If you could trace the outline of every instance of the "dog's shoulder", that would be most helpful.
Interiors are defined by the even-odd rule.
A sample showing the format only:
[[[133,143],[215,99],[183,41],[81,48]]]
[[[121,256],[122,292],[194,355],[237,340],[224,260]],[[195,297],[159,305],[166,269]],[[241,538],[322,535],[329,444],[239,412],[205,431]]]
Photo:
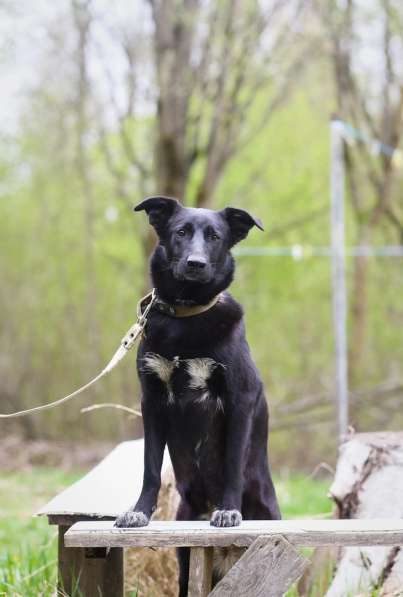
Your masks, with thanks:
[[[242,321],[244,313],[242,307],[229,292],[222,292],[215,306],[204,314],[206,316],[204,321],[200,320],[201,325],[217,326],[228,331],[232,328],[236,326]]]
[[[240,303],[227,291],[221,293],[220,297],[216,304],[217,310],[217,315],[218,313],[222,316],[232,320],[237,321],[241,320],[244,314],[243,309]]]

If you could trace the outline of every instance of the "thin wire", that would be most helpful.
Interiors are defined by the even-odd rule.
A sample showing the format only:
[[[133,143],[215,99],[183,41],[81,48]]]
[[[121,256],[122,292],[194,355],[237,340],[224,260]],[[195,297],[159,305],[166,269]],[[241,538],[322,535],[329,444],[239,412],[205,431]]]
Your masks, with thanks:
[[[396,151],[401,151],[398,147],[394,147],[390,145],[384,143],[378,139],[374,139],[369,136],[364,132],[341,120],[337,121],[342,125],[344,136],[346,136],[351,140],[358,140],[370,146],[372,151],[376,154],[382,153],[390,157],[392,157]]]
[[[266,256],[277,257],[288,256],[297,260],[315,257],[333,257],[333,251],[331,247],[294,245],[281,247],[277,246],[273,247],[268,246],[246,247],[240,247],[233,251],[236,256]],[[403,257],[403,245],[393,245],[376,247],[366,246],[358,246],[346,247],[344,251],[344,255],[350,257]]]
[[[330,247],[306,246],[297,244],[289,247],[271,247],[267,246],[253,247],[241,247],[234,250],[234,254],[240,256],[269,256],[276,257],[289,256],[297,260],[312,257],[333,257],[333,252]],[[354,127],[350,124],[340,119],[336,121],[340,126],[340,129],[346,141],[358,140],[370,146],[372,152],[376,154],[382,153],[391,157],[396,153],[403,154],[403,150],[397,147],[391,146],[369,136],[365,132]],[[403,245],[391,245],[378,247],[362,246],[345,247],[343,255],[351,257],[403,257]]]

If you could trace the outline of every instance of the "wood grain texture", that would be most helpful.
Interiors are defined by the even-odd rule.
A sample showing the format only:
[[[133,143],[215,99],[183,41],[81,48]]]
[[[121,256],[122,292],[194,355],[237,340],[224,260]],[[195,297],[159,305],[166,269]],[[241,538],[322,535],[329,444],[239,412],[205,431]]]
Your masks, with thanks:
[[[103,517],[92,516],[82,515],[48,515],[48,521],[49,525],[65,526],[70,527],[77,522],[84,521],[103,521],[110,520],[114,521],[116,517],[115,516]]]
[[[240,547],[232,545],[227,547],[217,547],[213,548],[213,579],[216,573],[218,575],[218,579],[223,577],[232,567],[246,551],[247,547]]]
[[[188,597],[207,597],[210,593],[212,581],[213,548],[193,547],[190,553],[189,583],[188,592]]]
[[[59,526],[58,533],[58,572],[57,595],[64,596],[73,594],[75,583],[82,568],[84,556],[84,549],[78,548],[69,549],[64,546],[64,536],[69,527],[67,526]]]
[[[84,595],[88,597],[96,596],[123,597],[124,591],[124,563],[123,548],[65,548],[63,537],[68,527],[59,526],[58,558],[58,579],[57,594],[61,597],[68,595]]]
[[[334,480],[329,491],[336,501],[338,514],[341,518],[356,519],[372,519],[372,517],[392,517],[396,519],[403,519],[403,500],[396,498],[403,494],[403,432],[380,432],[376,433],[353,434],[341,447]],[[337,564],[337,568],[327,592],[327,597],[343,597],[347,595],[370,594],[376,588],[379,594],[392,594],[397,586],[402,594],[403,580],[403,551],[397,547],[390,546],[380,547],[365,546],[349,547],[343,550]]]
[[[120,548],[112,548],[104,551],[107,553],[97,553],[97,548],[85,550],[83,565],[78,584],[78,595],[83,595],[87,597],[96,597],[100,596],[107,597],[123,597],[124,593],[124,565],[123,550]]]
[[[309,561],[297,552],[295,548],[281,536],[258,537],[210,594],[210,597],[281,597],[300,576],[308,565]]]
[[[65,545],[69,547],[169,547],[188,546],[192,547],[229,546],[248,547],[257,538],[262,535],[281,535],[297,547],[310,546],[340,545],[345,546],[382,545],[403,545],[403,519],[374,519],[360,520],[356,519],[342,520],[287,520],[265,521],[243,521],[239,527],[227,528],[214,528],[206,521],[152,521],[148,527],[125,529],[113,528],[113,522],[79,522],[72,526],[65,535]]]

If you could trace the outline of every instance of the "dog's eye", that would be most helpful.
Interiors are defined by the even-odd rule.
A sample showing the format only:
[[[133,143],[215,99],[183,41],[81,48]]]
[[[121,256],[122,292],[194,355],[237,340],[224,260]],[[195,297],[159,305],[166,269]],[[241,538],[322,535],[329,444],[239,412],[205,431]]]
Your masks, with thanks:
[[[177,236],[182,237],[184,237],[186,233],[184,229],[181,229],[176,232]]]
[[[213,233],[211,238],[213,239],[211,240],[219,240],[220,237],[215,233]]]

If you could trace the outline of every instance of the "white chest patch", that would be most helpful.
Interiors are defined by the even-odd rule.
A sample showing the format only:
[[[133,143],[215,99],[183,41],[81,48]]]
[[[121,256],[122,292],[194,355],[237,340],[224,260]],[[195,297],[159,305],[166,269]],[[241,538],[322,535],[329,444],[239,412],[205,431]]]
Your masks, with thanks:
[[[196,400],[198,402],[205,402],[209,397],[207,381],[211,377],[212,373],[217,366],[217,364],[213,359],[209,358],[181,359],[175,356],[174,359],[170,360],[158,354],[149,352],[144,355],[143,362],[143,371],[147,373],[153,373],[157,375],[162,382],[166,385],[168,396],[168,403],[174,403],[174,397],[172,389],[171,379],[175,368],[184,366],[189,377],[189,383],[188,387],[193,390],[199,390],[201,391]],[[223,409],[222,401],[219,397],[217,400],[217,408]]]
[[[194,359],[189,359],[185,360],[187,371],[190,377],[190,387],[194,389],[205,389],[207,386],[207,379],[211,376],[212,372],[216,366],[215,360],[208,358],[196,358]]]
[[[174,357],[174,360],[169,360],[155,353],[146,353],[146,354],[143,360],[143,370],[148,373],[155,373],[167,387],[168,399],[169,404],[174,402],[174,396],[172,391],[171,380],[172,373],[175,367],[179,366],[179,357]]]
[[[144,369],[146,372],[153,373],[157,374],[160,379],[166,384],[168,384],[170,380],[173,371],[176,366],[178,366],[179,358],[175,357],[173,360],[169,360],[155,353],[146,353],[146,354],[143,360],[144,365]]]

